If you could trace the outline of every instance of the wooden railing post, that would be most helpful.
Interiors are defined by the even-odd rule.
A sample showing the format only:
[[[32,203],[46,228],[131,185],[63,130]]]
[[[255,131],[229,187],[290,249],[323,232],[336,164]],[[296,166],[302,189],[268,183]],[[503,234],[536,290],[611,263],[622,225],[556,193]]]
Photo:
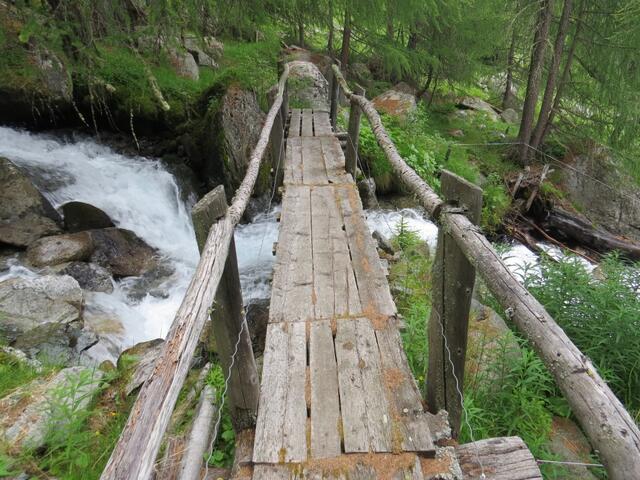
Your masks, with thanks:
[[[330,118],[331,124],[335,133],[336,129],[339,96],[339,81],[332,68],[331,73],[330,92]],[[339,66],[339,61],[334,59],[334,64]]]
[[[347,142],[345,156],[345,168],[347,172],[351,174],[354,180],[356,180],[357,160],[358,155],[359,137],[360,123],[362,111],[358,103],[352,98],[350,102],[350,107]],[[355,85],[353,93],[357,95],[364,96],[365,92],[364,88],[359,85]]]
[[[255,426],[259,396],[259,381],[248,327],[245,323],[241,288],[234,240],[232,236],[222,277],[218,287],[211,313],[211,326],[217,352],[225,377],[231,363],[233,354],[237,342],[237,352],[232,370],[228,388],[228,398],[233,425],[236,432]],[[198,246],[201,252],[212,224],[227,213],[227,205],[224,187],[220,185],[203,197],[192,209],[192,217]]]
[[[453,438],[457,438],[460,431],[462,416],[461,397],[463,386],[470,304],[475,280],[475,270],[453,238],[440,227],[435,261],[433,266],[432,281],[432,308],[428,326],[429,352],[427,382],[427,403],[431,412],[435,413],[443,408],[448,411]],[[455,212],[466,215],[472,223],[477,224],[480,219],[482,204],[482,190],[478,187],[450,172],[445,170],[441,177],[442,192],[447,204],[443,209],[443,214]]]

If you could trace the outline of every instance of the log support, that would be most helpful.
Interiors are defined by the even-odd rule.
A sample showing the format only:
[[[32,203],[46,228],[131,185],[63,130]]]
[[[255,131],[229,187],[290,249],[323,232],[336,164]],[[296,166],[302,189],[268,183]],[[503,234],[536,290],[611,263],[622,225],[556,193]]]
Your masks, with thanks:
[[[330,89],[330,117],[331,125],[336,132],[337,113],[338,111],[339,91],[340,86],[338,79],[332,68],[331,76]],[[340,62],[334,59],[334,63],[339,67]]]
[[[356,180],[356,176],[358,153],[359,137],[360,123],[362,111],[356,100],[351,99],[350,104],[350,109],[348,129],[348,135],[345,156],[345,170],[352,175],[355,182]],[[354,86],[354,93],[357,95],[364,96],[365,92],[364,88],[358,85]]]
[[[271,153],[271,170],[275,180],[276,187],[282,186],[284,175],[285,141],[285,127],[288,114],[288,106],[285,108],[286,88],[283,97],[282,107],[278,111],[274,119],[274,123],[271,132],[269,141]],[[277,90],[270,90],[268,97],[270,108],[275,101]]]
[[[441,408],[448,411],[453,437],[458,438],[462,417],[462,408],[461,401],[466,353],[470,303],[475,280],[475,269],[467,259],[455,240],[442,227],[439,231],[436,255],[432,276],[432,308],[428,326],[429,352],[427,381],[426,388],[428,405],[431,412],[436,414]],[[482,190],[476,186],[445,169],[441,177],[442,192],[447,204],[442,211],[446,215],[464,215],[475,224],[479,223],[482,207]]]
[[[232,237],[223,273],[211,312],[212,337],[215,343],[215,350],[218,355],[225,375],[228,371],[237,343],[237,352],[229,383],[228,394],[231,417],[236,433],[255,426],[259,394],[259,381],[249,332],[245,317],[234,239]],[[224,188],[221,184],[202,198],[192,209],[193,222],[199,249],[202,251],[209,229],[213,223],[226,214],[227,206]],[[209,341],[210,349],[213,345]]]

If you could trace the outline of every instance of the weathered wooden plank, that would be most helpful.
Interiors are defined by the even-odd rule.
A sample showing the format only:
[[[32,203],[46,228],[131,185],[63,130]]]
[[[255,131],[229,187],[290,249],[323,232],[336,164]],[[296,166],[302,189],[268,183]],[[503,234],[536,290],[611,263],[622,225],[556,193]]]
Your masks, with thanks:
[[[303,109],[301,117],[301,137],[313,137],[313,111],[310,109]]]
[[[311,397],[311,454],[314,459],[333,457],[340,455],[341,449],[341,438],[339,429],[340,413],[337,367],[332,332],[329,320],[313,322],[310,326],[310,342],[309,346]]]
[[[345,158],[338,139],[334,136],[321,138],[322,146],[322,152],[327,173],[328,182],[335,184],[348,183],[352,182],[352,178],[346,174],[344,167],[345,163]]]
[[[464,371],[466,355],[468,326],[471,297],[475,282],[475,270],[453,238],[443,229],[439,229],[436,257],[433,268],[433,306],[428,326],[429,338],[429,363],[427,383],[427,402],[432,413],[437,413],[441,408],[448,411],[453,437],[457,438],[461,426],[462,414],[461,394],[460,390],[464,384]],[[468,217],[475,223],[479,222],[482,208],[482,190],[476,186],[452,173],[444,170],[441,177],[442,191],[447,202],[454,207],[463,209]],[[445,352],[445,343],[449,350]]]
[[[435,451],[427,417],[422,404],[420,392],[409,368],[405,353],[402,346],[402,340],[395,325],[391,324],[384,329],[375,331],[381,355],[383,375],[393,412],[393,419],[396,424],[394,428],[398,428],[402,438],[393,441],[401,440],[400,448],[404,451],[414,451],[432,456]]]
[[[382,382],[383,378],[380,366],[380,356],[374,331],[369,320],[363,318],[351,320],[343,320],[338,322],[335,342],[338,365],[338,373],[342,411],[345,452],[388,452],[392,451],[391,436],[391,418],[384,389]]]
[[[314,188],[311,193],[312,225],[313,267],[313,283],[315,306],[315,318],[332,318],[334,314],[334,295],[333,272],[335,267],[334,262],[332,245],[330,236],[333,225],[340,223],[335,206],[335,201],[329,187]]]
[[[303,186],[290,187],[298,190],[298,198],[295,216],[287,221],[294,221],[293,230],[293,237],[286,247],[291,249],[290,262],[288,266],[288,281],[284,309],[281,315],[280,321],[305,321],[314,318],[313,285],[313,274],[311,224],[311,188]]]
[[[287,148],[285,157],[285,161],[284,184],[297,184],[302,183],[303,168],[302,165],[302,141],[300,137],[296,137],[287,139]]]
[[[301,132],[302,112],[300,109],[292,109],[291,112],[288,137],[290,138],[297,137],[301,136]]]
[[[290,278],[288,274],[291,267],[291,248],[283,248],[278,250],[273,274],[271,299],[269,312],[270,320],[276,319],[281,320],[284,312],[287,287]],[[287,187],[283,199],[279,234],[278,238],[278,242],[283,245],[290,245],[294,236],[295,216],[298,205],[298,199],[300,190],[294,187]]]
[[[303,180],[305,184],[317,185],[318,184],[328,184],[327,174],[322,153],[321,139],[313,137],[303,137],[302,146]]]
[[[260,399],[254,445],[253,458],[254,462],[269,462],[276,463],[282,460],[280,449],[282,448],[284,431],[284,420],[286,413],[286,408],[288,373],[289,335],[287,331],[287,324],[282,323],[268,325],[265,346]]]
[[[314,110],[313,114],[314,116],[314,132],[316,137],[329,136],[333,136],[333,129],[332,129],[328,112]]]
[[[494,480],[539,480],[543,478],[535,460],[533,456],[524,443],[519,437],[503,437],[482,440],[457,446],[456,451],[459,463],[465,478],[471,480],[486,478]],[[485,477],[481,477],[484,472]]]
[[[361,373],[358,364],[358,357],[356,335],[356,322],[349,320],[342,320],[337,323],[337,330],[335,340],[335,344],[338,372],[339,390],[340,394],[344,448],[346,452],[368,452],[370,444],[364,387]]]
[[[305,397],[307,359],[307,350],[306,327],[305,323],[286,324],[289,337],[289,342],[287,360],[287,385],[283,431],[283,441],[281,449],[278,453],[279,460],[286,462],[301,462],[307,459],[307,409]],[[273,441],[270,445],[273,449]]]
[[[363,311],[374,316],[389,317],[396,314],[396,308],[391,296],[387,280],[370,233],[363,216],[362,204],[355,186],[349,185],[335,189],[339,197],[350,253],[358,287],[359,296]]]

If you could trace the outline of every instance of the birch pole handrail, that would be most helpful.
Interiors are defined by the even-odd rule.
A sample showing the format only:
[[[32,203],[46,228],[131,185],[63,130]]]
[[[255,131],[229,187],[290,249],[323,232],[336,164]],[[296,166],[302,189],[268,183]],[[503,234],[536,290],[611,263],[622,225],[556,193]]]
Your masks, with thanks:
[[[268,113],[258,141],[251,155],[244,179],[235,194],[227,213],[212,225],[194,275],[176,315],[152,374],[142,387],[121,435],[101,476],[101,480],[147,480],[151,475],[161,442],[182,386],[189,370],[195,349],[206,321],[222,276],[235,226],[240,220],[250,199],[268,143],[276,115],[279,114],[289,70],[286,65],[278,84],[278,93]]]
[[[332,70],[346,96],[358,104],[367,117],[379,145],[385,153],[395,173],[418,198],[427,211],[456,242],[469,261],[483,278],[489,289],[521,332],[531,343],[555,379],[612,480],[619,480],[640,478],[640,430],[631,416],[601,377],[591,362],[574,344],[544,308],[522,285],[509,270],[491,244],[476,226],[459,211],[448,211],[436,192],[402,159],[386,131],[377,111],[365,97],[355,94],[350,90],[339,69],[334,65]]]

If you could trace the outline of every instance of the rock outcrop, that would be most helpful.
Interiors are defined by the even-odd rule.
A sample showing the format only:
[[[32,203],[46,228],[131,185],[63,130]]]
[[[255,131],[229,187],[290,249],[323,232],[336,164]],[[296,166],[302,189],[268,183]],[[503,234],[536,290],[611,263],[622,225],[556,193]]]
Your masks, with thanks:
[[[480,98],[468,96],[463,98],[462,100],[458,102],[458,108],[467,109],[478,111],[485,113],[492,121],[498,121],[499,118],[497,113],[491,105]]]
[[[75,261],[59,266],[57,273],[73,277],[79,284],[82,289],[89,291],[111,293],[113,290],[113,282],[111,274],[107,269],[96,264],[78,261]]]
[[[0,157],[0,244],[7,244],[23,248],[44,236],[56,234],[62,232],[59,226],[60,217],[52,206],[42,195],[22,171],[7,159]]]
[[[255,93],[234,84],[229,87],[222,99],[220,114],[220,121],[223,138],[222,153],[228,187],[227,191],[234,191],[239,185],[244,177],[251,153],[257,142],[266,116],[260,109]]]
[[[92,205],[83,202],[75,201],[64,203],[61,208],[64,220],[64,226],[67,231],[73,233],[87,230],[114,227],[115,225],[109,216],[102,210]]]
[[[396,87],[386,91],[372,100],[373,104],[378,111],[397,117],[405,118],[415,111],[416,107],[416,100],[415,95],[406,91],[403,86],[399,84],[397,90]]]
[[[289,78],[288,83],[289,99],[289,103],[292,108],[305,108],[323,110],[329,110],[329,85],[327,81],[316,65],[311,62],[296,60],[289,63]]]

